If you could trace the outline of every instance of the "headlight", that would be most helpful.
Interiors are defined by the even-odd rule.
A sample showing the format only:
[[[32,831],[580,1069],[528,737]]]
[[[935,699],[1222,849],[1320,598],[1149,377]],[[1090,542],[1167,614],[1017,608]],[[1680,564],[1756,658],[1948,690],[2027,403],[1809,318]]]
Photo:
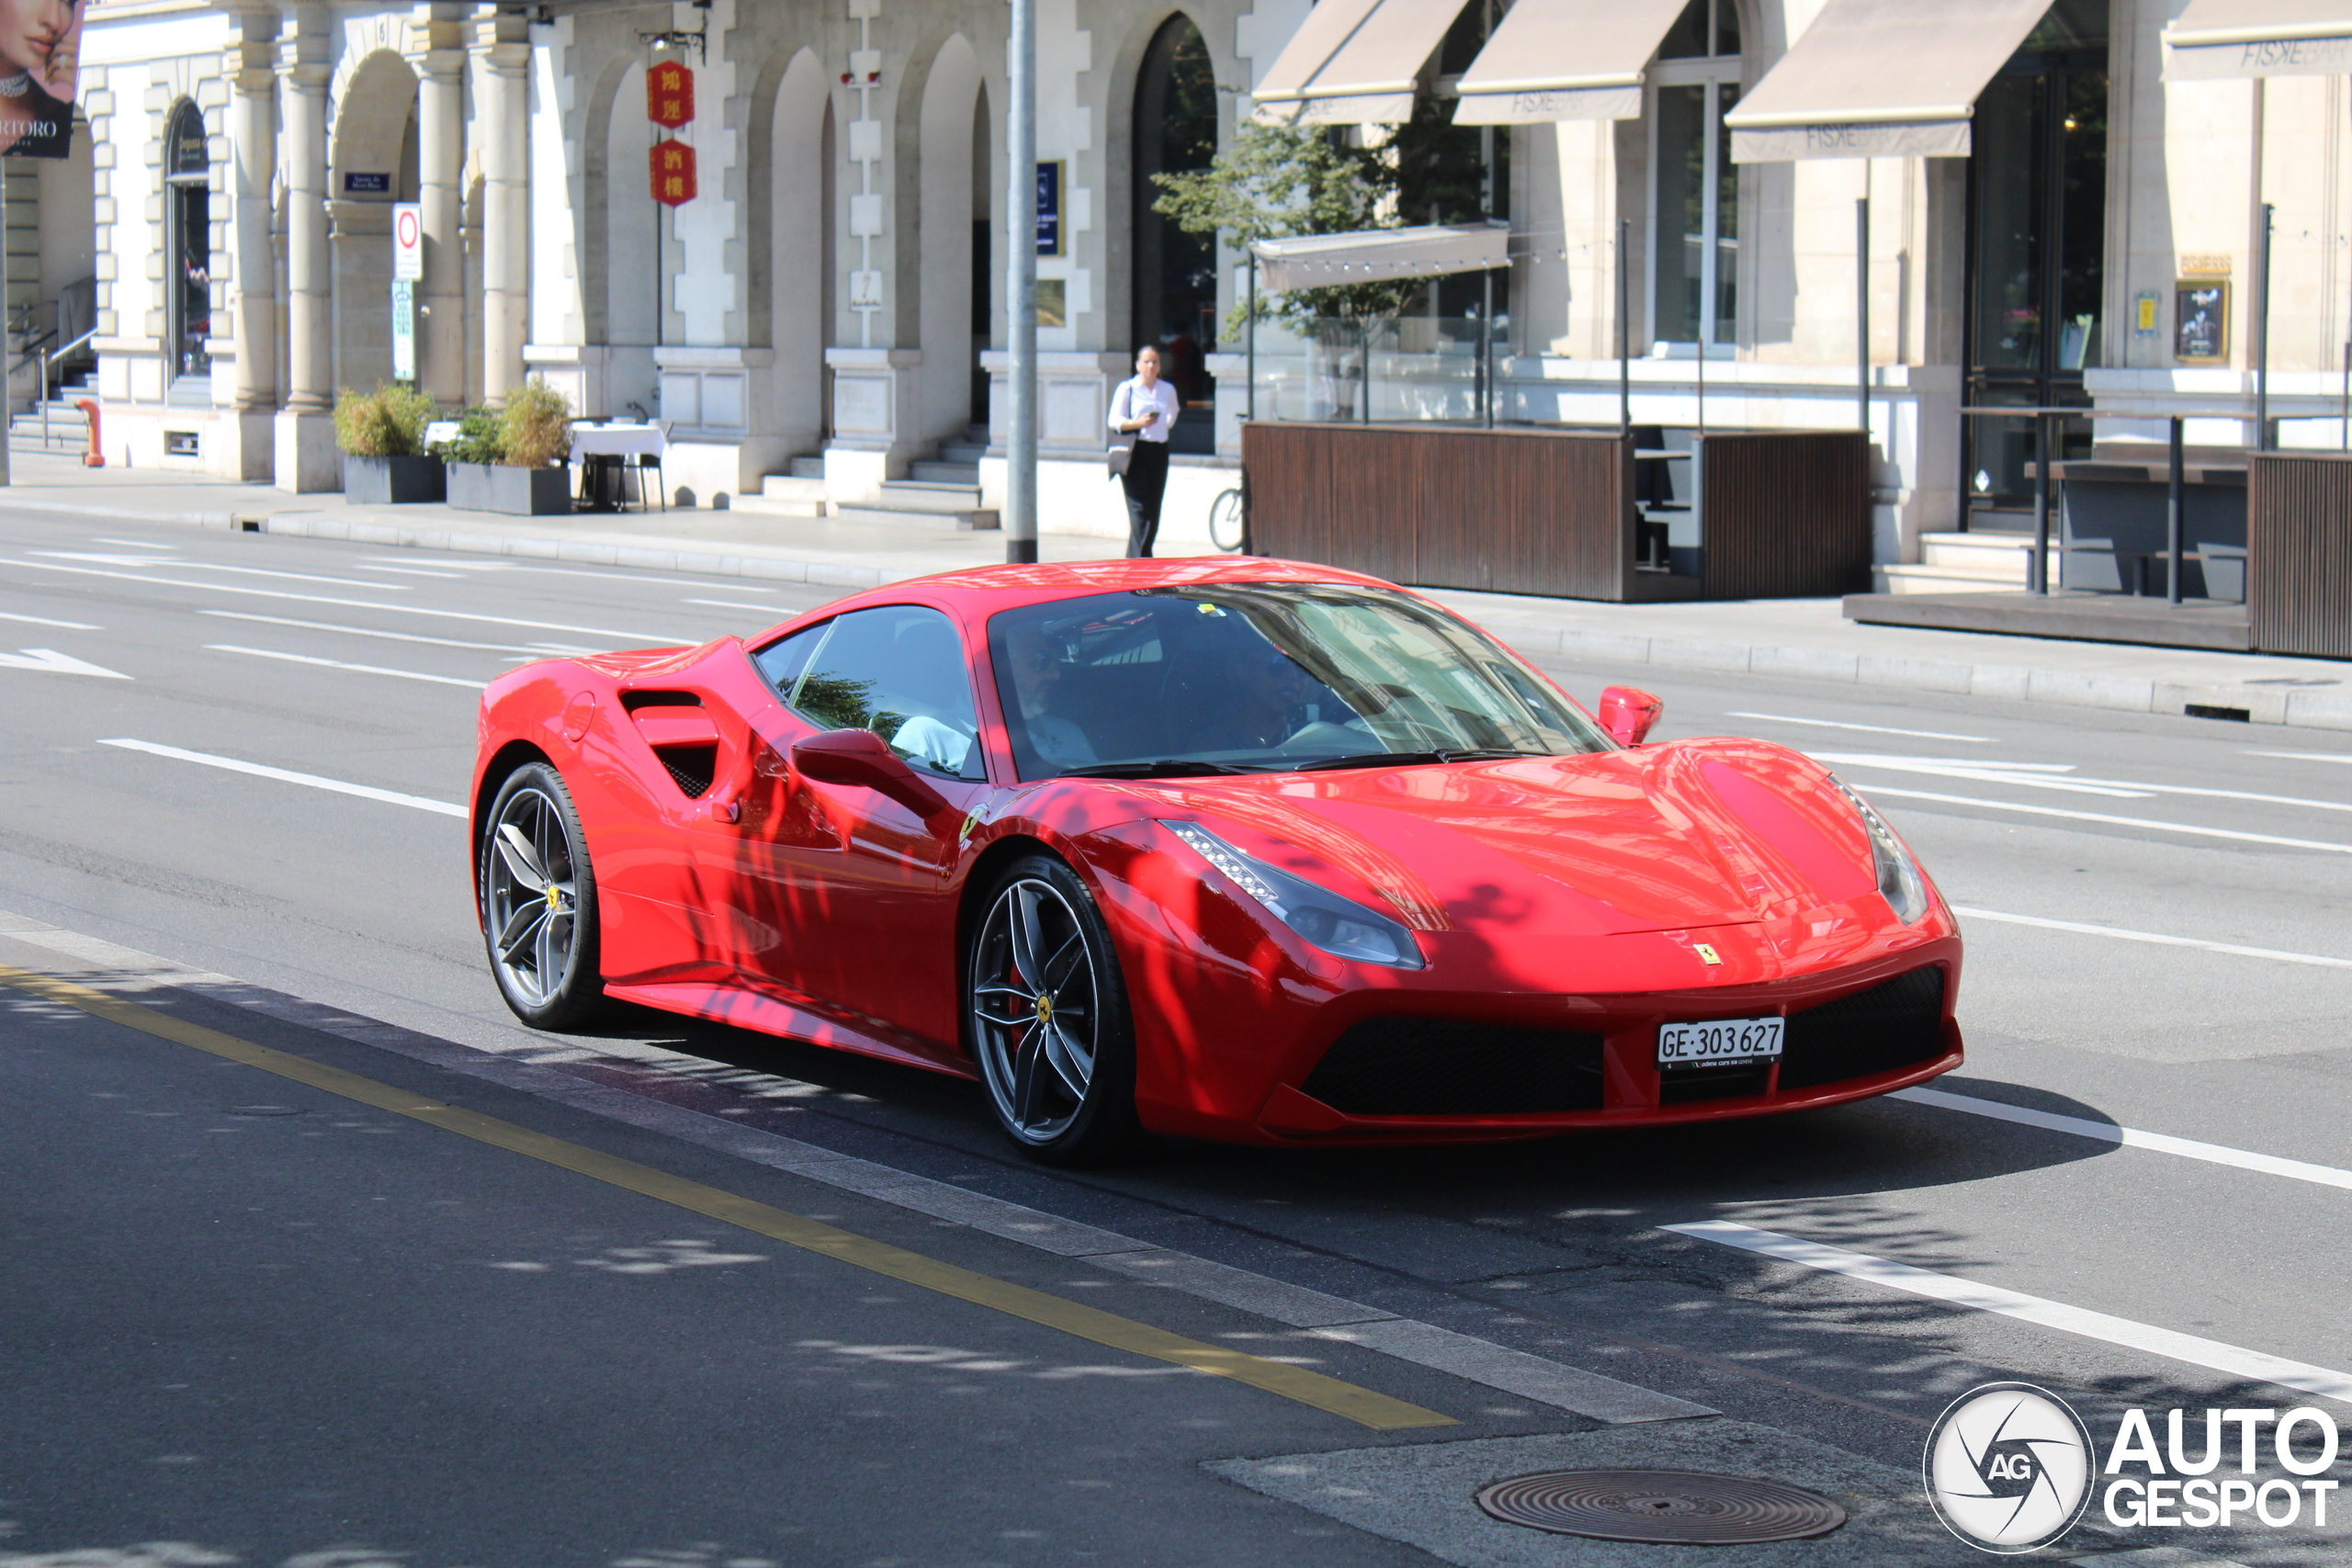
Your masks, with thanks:
[[[1308,942],[1338,957],[1402,968],[1420,969],[1424,963],[1412,931],[1395,920],[1241,852],[1195,822],[1168,820],[1163,824],[1258,903]]]
[[[1832,775],[1830,781],[1856,809],[1864,823],[1871,844],[1878,888],[1898,918],[1905,924],[1914,923],[1927,913],[1930,904],[1925,877],[1904,845],[1871,806],[1841,780]]]

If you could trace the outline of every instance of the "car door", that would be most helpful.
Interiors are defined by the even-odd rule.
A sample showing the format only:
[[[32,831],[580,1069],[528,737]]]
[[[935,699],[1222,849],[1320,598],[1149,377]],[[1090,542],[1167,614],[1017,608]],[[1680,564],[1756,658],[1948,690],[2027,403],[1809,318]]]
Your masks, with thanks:
[[[741,832],[741,882],[755,917],[737,926],[752,943],[738,959],[750,976],[780,985],[854,1026],[937,1060],[959,1062],[954,873],[959,848],[956,823],[988,794],[967,651],[956,623],[934,608],[896,604],[853,611],[762,650],[756,660],[776,688],[780,705],[760,724],[763,739]],[[788,763],[793,739],[841,728],[873,730],[945,800],[950,809],[926,821],[904,805],[870,789],[809,781]]]

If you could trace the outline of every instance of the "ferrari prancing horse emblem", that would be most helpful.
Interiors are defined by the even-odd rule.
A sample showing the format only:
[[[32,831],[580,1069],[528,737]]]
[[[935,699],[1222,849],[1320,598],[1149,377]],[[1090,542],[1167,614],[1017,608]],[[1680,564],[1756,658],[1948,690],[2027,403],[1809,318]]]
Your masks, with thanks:
[[[1694,951],[1708,966],[1719,966],[1722,963],[1719,953],[1713,945],[1705,943],[1694,943]]]

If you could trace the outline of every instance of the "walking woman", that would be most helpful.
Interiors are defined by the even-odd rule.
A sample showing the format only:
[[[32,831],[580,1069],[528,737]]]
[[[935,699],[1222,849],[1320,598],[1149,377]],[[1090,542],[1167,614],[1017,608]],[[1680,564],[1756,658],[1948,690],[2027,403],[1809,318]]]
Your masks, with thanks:
[[[1112,398],[1108,422],[1112,431],[1130,442],[1128,464],[1121,475],[1130,517],[1130,558],[1151,557],[1168,475],[1170,434],[1182,408],[1173,388],[1160,378],[1161,361],[1159,349],[1147,344],[1136,356],[1136,376],[1120,384]]]

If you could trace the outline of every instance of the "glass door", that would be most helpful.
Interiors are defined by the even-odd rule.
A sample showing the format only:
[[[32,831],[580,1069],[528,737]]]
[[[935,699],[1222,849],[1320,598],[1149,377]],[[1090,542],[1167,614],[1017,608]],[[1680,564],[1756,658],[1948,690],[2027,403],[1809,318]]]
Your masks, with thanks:
[[[1976,101],[1970,180],[1967,401],[1972,407],[2088,407],[2083,372],[2098,362],[2104,346],[2103,298],[2108,100],[2106,7],[2093,0],[2060,0]],[[1969,527],[2030,527],[2040,449],[2032,419],[1967,418],[1962,449]],[[2055,442],[2052,458],[2088,455],[2088,423],[2073,420]]]

